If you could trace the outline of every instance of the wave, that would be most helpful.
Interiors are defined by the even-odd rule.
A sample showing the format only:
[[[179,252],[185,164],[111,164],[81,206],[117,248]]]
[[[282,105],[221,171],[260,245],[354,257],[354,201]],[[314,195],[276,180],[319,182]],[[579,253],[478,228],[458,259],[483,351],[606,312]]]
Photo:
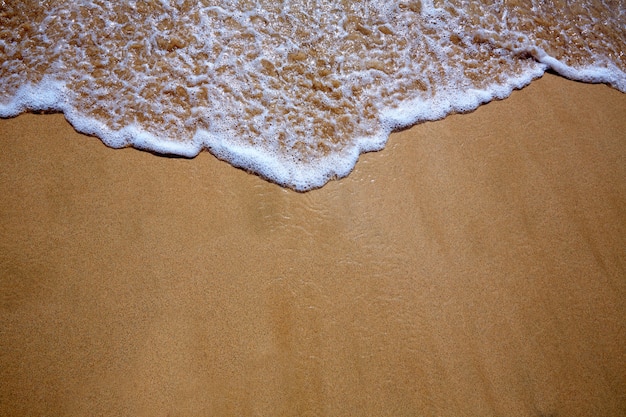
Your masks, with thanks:
[[[0,21],[0,117],[11,117],[26,111],[61,111],[78,131],[97,137],[113,148],[131,146],[160,153],[192,157],[203,150],[276,183],[301,191],[320,187],[331,179],[347,176],[361,153],[383,149],[390,132],[424,121],[440,119],[453,112],[467,112],[488,101],[507,97],[514,89],[522,88],[549,69],[574,80],[607,84],[626,92],[626,7],[624,1],[361,1],[175,1],[145,2],[71,1],[45,2],[28,0],[3,2]]]

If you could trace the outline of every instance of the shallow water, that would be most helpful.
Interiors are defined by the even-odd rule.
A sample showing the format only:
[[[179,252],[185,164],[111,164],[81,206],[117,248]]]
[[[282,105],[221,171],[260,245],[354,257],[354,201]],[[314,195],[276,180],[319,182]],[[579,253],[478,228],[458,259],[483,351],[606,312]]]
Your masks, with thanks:
[[[302,191],[321,186],[330,179],[348,175],[361,152],[381,149],[391,131],[422,121],[438,119],[452,112],[470,111],[490,99],[507,97],[513,89],[523,87],[550,68],[566,77],[583,81],[607,83],[626,92],[626,1],[364,1],[157,1],[0,1],[0,117],[10,117],[29,110],[62,110],[77,130],[97,136],[111,147],[133,146],[158,152],[192,156],[205,148],[220,158],[283,185]]]

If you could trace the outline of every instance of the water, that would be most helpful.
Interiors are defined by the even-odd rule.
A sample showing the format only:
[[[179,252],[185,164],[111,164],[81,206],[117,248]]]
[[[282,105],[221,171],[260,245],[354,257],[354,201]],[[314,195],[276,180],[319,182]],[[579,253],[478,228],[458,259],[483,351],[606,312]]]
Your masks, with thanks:
[[[606,83],[626,93],[626,1],[347,1],[326,0],[134,1],[67,1],[0,0],[0,117],[10,117],[26,111],[62,111],[78,131],[97,136],[110,147],[131,147],[192,157],[205,148],[221,159],[297,191],[315,188],[350,173],[360,153],[382,149],[391,131],[423,121],[439,119],[451,113],[469,111],[490,100],[507,97],[513,89],[522,88],[550,68],[573,80]]]

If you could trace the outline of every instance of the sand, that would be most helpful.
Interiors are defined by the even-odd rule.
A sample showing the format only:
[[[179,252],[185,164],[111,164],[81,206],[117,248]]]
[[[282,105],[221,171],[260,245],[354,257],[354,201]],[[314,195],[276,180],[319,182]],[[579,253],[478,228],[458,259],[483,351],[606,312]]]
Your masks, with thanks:
[[[392,136],[385,151],[363,155],[351,176],[304,195],[287,190],[234,168],[205,152],[194,159],[167,158],[131,149],[115,150],[74,131],[61,115],[24,115],[0,122],[0,351],[0,416],[309,416],[626,416],[626,95],[604,86],[576,83],[549,74],[508,99],[483,106],[474,112],[420,125]]]

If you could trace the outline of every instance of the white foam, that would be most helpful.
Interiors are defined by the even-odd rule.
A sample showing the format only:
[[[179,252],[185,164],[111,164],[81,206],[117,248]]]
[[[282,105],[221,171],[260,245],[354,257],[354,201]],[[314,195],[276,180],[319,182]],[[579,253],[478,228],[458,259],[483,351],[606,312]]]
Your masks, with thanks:
[[[626,74],[611,63],[606,67],[602,67],[590,65],[579,68],[575,68],[564,63],[549,55],[542,50],[538,57],[539,62],[542,62],[561,75],[570,79],[590,83],[606,83],[623,92],[626,92]]]
[[[291,23],[299,24],[286,8],[281,15],[289,23],[274,29],[277,17],[262,9],[236,10],[237,3],[231,1],[208,7],[201,13],[199,27],[189,27],[189,18],[179,10],[180,4],[163,0],[164,15],[147,18],[149,25],[175,18],[178,26],[170,31],[191,31],[196,44],[173,48],[159,47],[158,36],[171,34],[153,32],[139,40],[130,39],[121,48],[114,43],[103,42],[100,50],[104,61],[114,55],[119,65],[130,66],[134,63],[130,47],[135,40],[144,46],[147,56],[166,60],[170,77],[164,80],[144,62],[141,70],[126,78],[107,73],[103,79],[94,79],[89,69],[65,69],[64,55],[86,59],[85,51],[72,49],[64,42],[53,43],[52,36],[42,35],[59,57],[52,65],[52,72],[37,84],[25,83],[0,106],[0,117],[13,117],[25,111],[61,111],[78,131],[98,137],[110,147],[119,148],[129,146],[158,153],[193,157],[204,149],[240,168],[250,171],[279,184],[303,191],[323,186],[329,179],[345,177],[352,170],[361,153],[383,149],[390,132],[424,121],[440,119],[453,112],[468,112],[491,100],[504,98],[539,77],[549,68],[569,78],[589,82],[607,83],[626,93],[625,72],[607,56],[597,56],[587,64],[574,67],[549,55],[527,34],[500,27],[475,27],[464,21],[465,9],[452,14],[428,1],[422,1],[420,13],[386,1],[352,3],[363,26],[346,28],[347,15],[334,0],[322,2],[324,9],[312,11],[318,22],[330,27],[307,28],[309,39],[297,39],[291,29]],[[343,99],[333,98],[332,91],[314,89],[313,79],[285,70],[275,77],[263,73],[262,59],[270,60],[278,72],[290,62],[289,53],[302,51],[323,47],[333,60],[332,79]],[[350,106],[350,118],[356,136],[326,143],[327,153],[298,153],[298,143],[313,148],[322,139],[315,136],[315,128],[333,114],[315,107]],[[524,61],[520,71],[481,74],[471,59],[486,51],[505,61],[502,68],[518,59],[533,57],[534,61]],[[356,43],[349,51],[332,48],[343,43],[350,46],[346,38],[368,30],[379,36],[380,45],[365,50]],[[396,58],[387,58],[385,65],[398,65],[395,72],[369,64],[385,54],[386,49],[393,49]],[[143,98],[143,89],[156,81],[165,88],[151,100]],[[208,53],[210,58],[203,73],[191,72],[199,53]],[[408,43],[393,43],[393,36],[381,35],[376,28],[385,23]],[[138,111],[139,105],[149,117],[145,124],[124,119],[125,114]],[[462,39],[468,57],[460,56],[450,38],[452,34]],[[175,101],[179,87],[198,104]],[[414,32],[416,19],[422,19],[422,24],[436,35]],[[293,91],[299,87],[319,103],[314,106]],[[269,23],[262,28],[254,27],[252,16],[264,16]],[[308,56],[299,62],[312,71],[317,64],[314,58]],[[224,23],[229,16],[244,28],[242,32]],[[94,109],[105,109],[110,119],[93,117]],[[407,82],[422,81],[421,88],[407,92]],[[84,90],[80,93],[69,88],[77,80],[81,80]],[[121,30],[122,25],[107,20],[107,30]],[[379,120],[368,119],[367,108],[375,110]],[[209,10],[216,11],[220,17],[214,22],[206,14]],[[477,71],[484,79],[477,81],[465,71]],[[223,47],[218,56],[210,56],[216,43]],[[210,92],[209,101],[201,102],[203,87]],[[505,9],[502,21],[515,21]],[[81,2],[94,8],[110,6]],[[237,45],[236,38],[247,35],[243,43]],[[53,25],[55,19],[46,19],[44,25]],[[281,112],[271,111],[271,106],[281,107]],[[142,16],[131,16],[138,25]],[[292,2],[291,8],[300,8],[299,2]],[[77,22],[87,29],[90,22]],[[261,109],[250,117],[250,109]],[[475,35],[485,41],[473,42]],[[229,70],[218,75],[218,68]],[[331,82],[321,77],[319,82]]]
[[[26,111],[63,111],[67,108],[66,95],[66,90],[63,82],[52,79],[46,76],[40,83],[35,85],[31,84],[22,85],[8,103],[4,104],[0,104],[0,117],[6,118],[15,116]]]

